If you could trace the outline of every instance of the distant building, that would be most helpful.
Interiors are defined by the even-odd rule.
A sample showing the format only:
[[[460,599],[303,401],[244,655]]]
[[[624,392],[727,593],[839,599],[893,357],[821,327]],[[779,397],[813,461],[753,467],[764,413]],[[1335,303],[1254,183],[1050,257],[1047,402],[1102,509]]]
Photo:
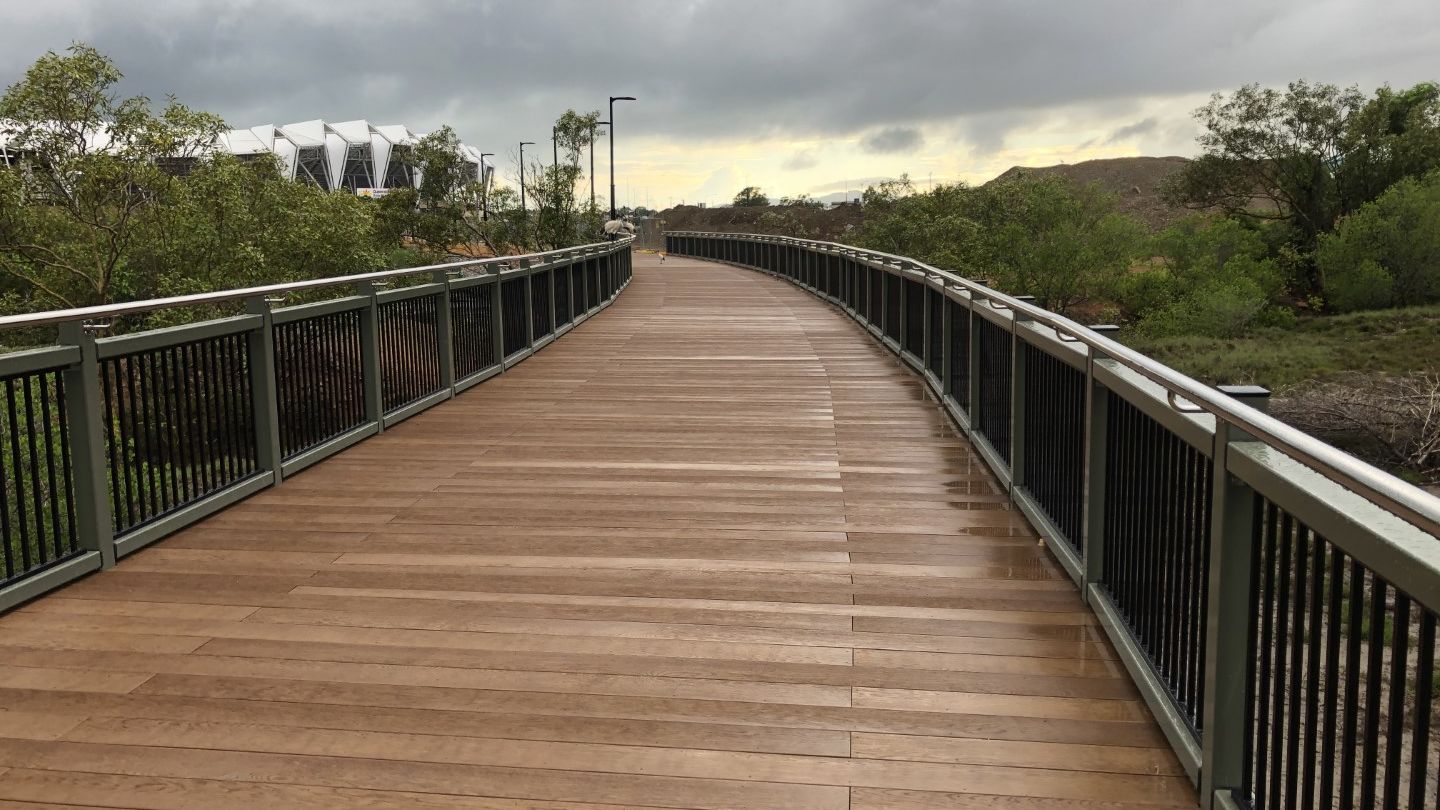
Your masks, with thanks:
[[[375,198],[394,188],[419,187],[422,172],[406,163],[404,157],[422,137],[404,125],[373,125],[364,120],[330,123],[317,119],[282,126],[270,125],[228,130],[219,136],[215,149],[244,159],[264,154],[276,154],[286,178],[311,184],[328,191],[345,191]],[[469,168],[469,179],[491,184],[495,167],[473,147],[461,143],[460,155]],[[4,122],[0,122],[0,165],[15,165],[21,156],[11,144]],[[187,174],[199,156],[193,154],[170,157],[161,162],[163,168],[175,174]],[[104,149],[108,144],[108,136],[101,132],[90,135],[90,149]]]
[[[393,188],[418,187],[422,179],[419,171],[408,165],[404,158],[422,136],[403,125],[374,125],[364,120],[331,123],[317,119],[282,126],[266,125],[229,131],[221,135],[220,146],[224,151],[242,158],[248,155],[272,153],[279,157],[287,177],[333,191],[344,190],[368,196],[378,196]],[[461,157],[469,165],[471,179],[490,185],[495,166],[482,158],[479,149],[461,144]]]

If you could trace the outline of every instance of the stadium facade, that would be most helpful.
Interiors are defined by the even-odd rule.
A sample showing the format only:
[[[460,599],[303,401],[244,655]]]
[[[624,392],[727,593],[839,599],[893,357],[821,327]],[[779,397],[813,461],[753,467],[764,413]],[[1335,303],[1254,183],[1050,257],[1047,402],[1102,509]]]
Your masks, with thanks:
[[[374,125],[364,120],[333,123],[317,119],[284,125],[268,125],[229,130],[221,134],[214,148],[243,159],[265,154],[277,155],[283,173],[290,179],[311,184],[328,191],[343,191],[377,198],[393,188],[420,187],[421,171],[404,158],[423,137],[404,125]],[[459,151],[473,181],[484,181],[487,188],[493,181],[495,167],[473,147],[461,143]],[[4,122],[0,120],[0,165],[13,165],[20,157],[9,142]],[[184,175],[197,156],[187,155],[166,159],[165,169]],[[87,149],[105,149],[109,141],[102,131],[91,135]]]
[[[270,153],[277,155],[288,178],[333,191],[343,190],[368,196],[379,196],[390,189],[419,186],[422,178],[418,169],[411,166],[405,157],[422,136],[403,125],[375,125],[362,119],[334,123],[317,119],[285,125],[268,125],[231,130],[221,135],[219,148],[239,157]],[[460,144],[460,156],[469,167],[470,179],[490,184],[495,168],[475,147]]]

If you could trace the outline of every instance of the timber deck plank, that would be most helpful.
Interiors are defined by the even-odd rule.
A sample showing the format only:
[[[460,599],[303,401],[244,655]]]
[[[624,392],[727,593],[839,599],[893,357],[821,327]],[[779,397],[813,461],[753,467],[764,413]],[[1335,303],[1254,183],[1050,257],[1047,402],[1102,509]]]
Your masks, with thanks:
[[[86,579],[0,617],[0,807],[235,808],[493,808],[497,810],[599,810],[603,808],[987,808],[1009,810],[1194,807],[1194,791],[1077,591],[917,379],[840,313],[785,283],[757,273],[686,259],[637,256],[634,282],[612,307],[514,369]]]

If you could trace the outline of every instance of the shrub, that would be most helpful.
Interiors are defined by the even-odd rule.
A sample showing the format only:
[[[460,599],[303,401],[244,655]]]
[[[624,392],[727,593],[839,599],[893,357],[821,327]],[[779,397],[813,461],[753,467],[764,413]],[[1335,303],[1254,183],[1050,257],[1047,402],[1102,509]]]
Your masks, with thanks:
[[[1322,238],[1316,255],[1323,282],[1326,298],[1336,310],[1345,311],[1417,305],[1440,301],[1440,171],[1419,179],[1403,179],[1339,224],[1335,232]]]

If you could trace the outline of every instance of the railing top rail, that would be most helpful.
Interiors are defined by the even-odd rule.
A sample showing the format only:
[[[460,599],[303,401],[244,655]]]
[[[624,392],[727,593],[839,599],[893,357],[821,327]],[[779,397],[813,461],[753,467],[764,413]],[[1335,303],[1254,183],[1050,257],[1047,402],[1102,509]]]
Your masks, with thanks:
[[[578,253],[596,254],[619,248],[634,241],[634,236],[612,242],[593,243],[582,246],[521,255],[492,257],[472,260],[309,280],[120,303],[16,315],[0,316],[0,331],[80,321],[101,320],[120,316],[182,307],[231,302],[342,285],[389,280],[422,274],[528,261],[568,258]]]
[[[1433,536],[1440,537],[1440,499],[1353,456],[1167,366],[1073,320],[965,278],[906,257],[825,241],[752,234],[675,231],[669,235],[755,239],[813,246],[830,251],[844,251],[886,262],[899,262],[936,275],[953,286],[971,292],[971,296],[999,302],[1030,319],[1088,346],[1091,350],[1125,366],[1213,415],[1216,419],[1269,444],[1309,466],[1333,482],[1357,492]]]

